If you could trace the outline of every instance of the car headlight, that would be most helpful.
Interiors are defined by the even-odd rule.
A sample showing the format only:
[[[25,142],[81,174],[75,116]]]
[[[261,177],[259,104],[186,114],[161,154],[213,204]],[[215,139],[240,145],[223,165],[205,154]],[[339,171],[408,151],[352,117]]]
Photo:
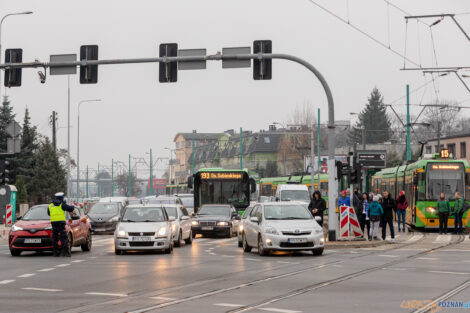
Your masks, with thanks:
[[[167,235],[168,230],[167,227],[161,227],[158,232],[158,237],[166,237]]]
[[[217,226],[228,226],[228,222],[224,221],[219,221],[221,222],[217,222]]]
[[[435,213],[436,211],[437,210],[433,207],[427,207],[426,210],[426,212],[431,213]]]
[[[20,231],[24,229],[15,225],[12,226],[12,231],[15,232],[16,231]]]
[[[239,229],[240,232],[243,231],[244,228],[242,224],[241,226],[240,224]]]
[[[47,226],[49,227],[45,227],[44,230],[52,230],[52,226]]]
[[[172,233],[175,233],[177,225],[176,224],[172,224],[171,227]]]
[[[320,243],[322,243],[323,244],[325,240],[323,237],[321,238],[320,239]]]
[[[317,229],[316,228],[314,232],[317,234],[319,234],[323,232],[323,230],[318,228]]]
[[[116,216],[112,218],[108,221],[112,222],[116,222],[119,221],[120,217],[118,216]]]
[[[266,227],[264,231],[265,231],[265,233],[269,234],[278,235],[278,231],[275,228],[271,227]]]
[[[199,221],[195,220],[194,220],[190,223],[194,226],[199,225]]]
[[[124,230],[120,230],[117,232],[117,236],[120,237],[125,237],[126,236],[126,232]]]

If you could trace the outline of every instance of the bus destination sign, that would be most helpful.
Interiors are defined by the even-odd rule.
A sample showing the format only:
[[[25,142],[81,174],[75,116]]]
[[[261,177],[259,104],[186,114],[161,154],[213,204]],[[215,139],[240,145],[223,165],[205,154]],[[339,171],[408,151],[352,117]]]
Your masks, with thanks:
[[[220,179],[224,180],[225,179],[230,180],[234,179],[239,180],[243,178],[243,177],[242,173],[232,172],[201,172],[200,175],[201,179]]]

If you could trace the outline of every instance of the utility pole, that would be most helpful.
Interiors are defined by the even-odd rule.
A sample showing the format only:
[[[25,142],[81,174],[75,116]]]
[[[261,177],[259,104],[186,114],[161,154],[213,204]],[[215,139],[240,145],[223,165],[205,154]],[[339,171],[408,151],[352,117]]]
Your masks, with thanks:
[[[129,164],[128,181],[128,197],[131,197],[132,193],[131,186],[131,155],[129,154]]]
[[[437,149],[436,153],[440,153],[441,148],[440,141],[441,123],[439,120],[437,123]]]
[[[406,130],[407,134],[406,141],[406,155],[407,161],[410,161],[411,159],[410,140],[410,128],[411,124],[410,119],[410,108],[409,89],[409,84],[406,85],[406,89],[407,109],[407,119]]]
[[[191,144],[191,163],[192,161],[191,168],[191,173],[194,174],[194,139],[192,139]]]
[[[88,170],[88,166],[87,164],[86,171],[86,198],[90,197],[89,196],[88,180],[88,174],[89,174]]]
[[[318,112],[317,135],[317,148],[318,162],[317,167],[318,165],[317,172],[317,179],[318,183],[317,190],[321,191],[320,190],[320,182],[321,162],[321,133],[320,114],[320,108],[318,108]]]
[[[97,177],[97,185],[98,197],[102,198],[101,197],[101,192],[100,175],[100,165],[98,161]]]
[[[111,178],[112,182],[111,187],[111,196],[114,196],[114,159],[112,159],[111,174]]]
[[[314,140],[314,125],[312,121],[311,132],[311,157],[310,155],[311,160],[310,164],[311,170],[311,188],[312,196],[313,198],[313,193],[315,189],[314,186],[314,178],[315,174],[314,167],[315,162],[314,157],[315,157],[314,148],[315,145]],[[319,181],[318,183],[318,188],[319,186]]]
[[[57,150],[56,131],[56,129],[57,113],[54,111],[53,110],[51,118],[52,130],[52,142],[53,148],[56,153]]]
[[[240,145],[239,143],[240,147],[240,170],[244,169],[243,168],[243,131],[241,126],[240,129]]]
[[[152,153],[152,149],[150,149],[150,176],[149,187],[150,195],[153,195],[153,166]]]
[[[71,162],[70,151],[70,75],[68,75],[67,78],[68,85],[67,90],[67,108],[68,106],[67,113],[67,163],[66,161],[67,169],[67,195],[71,194],[70,193],[70,166]]]

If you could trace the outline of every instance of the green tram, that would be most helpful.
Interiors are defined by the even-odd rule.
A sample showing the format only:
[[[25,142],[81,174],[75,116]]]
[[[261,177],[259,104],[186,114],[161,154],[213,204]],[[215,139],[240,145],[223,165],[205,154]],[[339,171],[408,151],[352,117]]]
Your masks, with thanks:
[[[168,195],[181,194],[187,193],[191,193],[191,191],[189,189],[187,184],[172,184],[170,185],[166,185],[165,189],[165,193]]]
[[[242,170],[217,168],[204,168],[198,170],[195,174],[189,177],[188,182],[188,188],[193,187],[194,193],[194,208],[196,213],[203,204],[232,204],[241,215],[250,204],[251,195],[256,193],[256,183],[254,179],[250,177],[246,169]]]
[[[409,204],[406,217],[406,223],[414,227],[427,228],[431,229],[439,227],[438,213],[436,209],[438,198],[443,191],[453,207],[454,203],[454,195],[457,190],[466,201],[470,200],[470,168],[466,160],[457,160],[442,158],[437,154],[431,159],[423,159],[407,165],[384,169],[374,174],[371,181],[372,189],[375,193],[380,193],[385,190],[389,191],[392,197],[396,197],[402,189],[404,190]],[[470,213],[468,210],[463,217],[463,227],[470,227]],[[454,227],[454,216],[449,216],[448,227]]]

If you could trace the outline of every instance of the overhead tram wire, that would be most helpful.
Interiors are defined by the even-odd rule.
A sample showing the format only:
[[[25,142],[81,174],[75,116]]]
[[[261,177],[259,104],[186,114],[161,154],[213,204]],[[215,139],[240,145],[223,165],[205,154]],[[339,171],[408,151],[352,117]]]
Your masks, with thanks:
[[[322,6],[315,1],[313,0],[307,0],[311,3],[327,13],[332,16],[339,20],[345,24],[351,27],[357,31],[373,41],[383,47],[400,57],[402,57],[409,62],[418,67],[420,67],[420,65],[414,61],[408,58],[404,55],[396,50],[392,48],[387,46],[387,45],[361,29],[346,20],[333,12]]]

